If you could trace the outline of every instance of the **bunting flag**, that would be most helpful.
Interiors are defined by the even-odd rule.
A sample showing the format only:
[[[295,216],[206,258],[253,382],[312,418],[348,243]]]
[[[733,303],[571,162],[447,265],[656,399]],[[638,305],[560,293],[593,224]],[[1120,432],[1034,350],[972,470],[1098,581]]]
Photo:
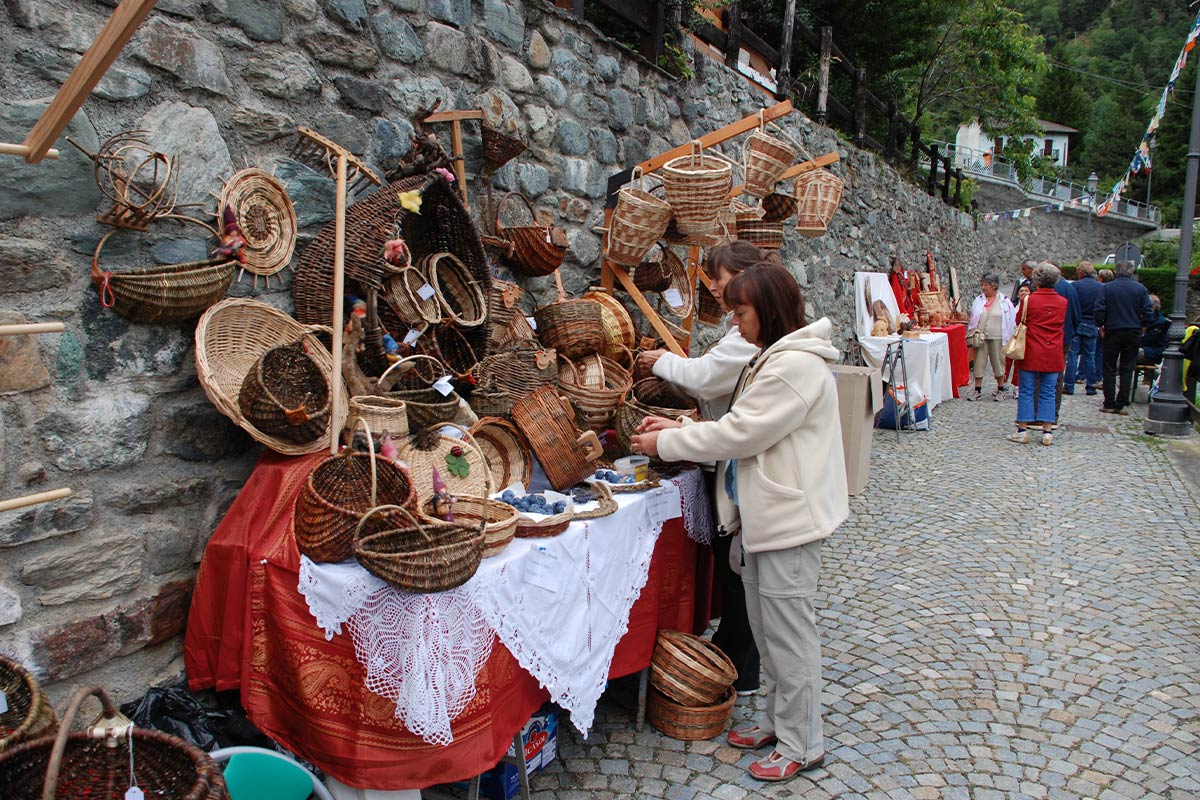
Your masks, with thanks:
[[[981,215],[980,221],[986,223],[1004,220],[1010,220],[1028,218],[1036,212],[1051,213],[1062,212],[1069,208],[1076,208],[1088,205],[1088,199],[1084,197],[1063,201],[1048,203],[1044,203],[1022,208],[996,212],[988,212]]]
[[[1199,13],[1188,34],[1182,49],[1173,67],[1171,74],[1159,100],[1154,114],[1141,141],[1136,149],[1126,173],[1114,186],[1107,200],[1096,207],[1097,216],[1105,216],[1125,191],[1131,178],[1144,171],[1148,173],[1152,168],[1150,147],[1165,113],[1168,99],[1174,94],[1175,84],[1186,65],[1190,53],[1194,48],[1200,33],[1200,15]]]

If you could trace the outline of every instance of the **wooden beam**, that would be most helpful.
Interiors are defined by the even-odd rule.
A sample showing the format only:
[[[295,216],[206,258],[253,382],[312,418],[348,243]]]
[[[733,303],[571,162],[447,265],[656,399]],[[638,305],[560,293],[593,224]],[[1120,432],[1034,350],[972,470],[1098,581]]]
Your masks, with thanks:
[[[65,325],[61,322],[52,322],[48,323],[28,323],[22,324],[0,325],[0,337],[7,336],[15,336],[48,333],[57,333],[65,331]]]
[[[702,136],[699,140],[702,147],[711,148],[759,126],[759,114],[752,114],[736,122]],[[637,164],[644,174],[656,171],[672,159],[692,153],[692,147],[690,142]],[[794,110],[790,100],[786,100],[763,110],[762,114],[765,121],[772,121],[790,114]]]
[[[612,273],[622,285],[654,329],[663,340],[667,349],[684,358],[688,357],[658,314],[649,303],[630,277],[627,271],[619,266],[610,267]]]
[[[474,120],[482,120],[484,117],[482,109],[469,109],[467,110],[453,110],[436,112],[432,113],[423,119],[422,122],[429,123],[449,122],[473,119]]]
[[[38,163],[43,159],[99,81],[116,59],[122,49],[155,5],[155,0],[122,0],[106,24],[62,85],[56,95],[25,138],[24,145],[30,149],[25,156],[27,163]]]
[[[837,152],[830,152],[805,162],[792,166],[781,175],[778,181],[783,181],[831,164],[836,163],[841,159]],[[732,200],[744,191],[744,185],[739,185],[732,188],[727,197]]]
[[[5,500],[0,500],[0,513],[65,498],[72,495],[72,490],[68,488],[62,488]]]
[[[725,13],[725,24],[727,31],[727,35],[724,53],[726,66],[736,71],[738,66],[743,28],[741,22],[740,3],[735,0],[730,4]]]
[[[7,155],[12,155],[22,157],[27,157],[32,152],[31,148],[26,145],[22,144],[0,143],[0,154]],[[58,159],[60,155],[59,150],[50,147],[45,153],[44,158],[54,159]]]

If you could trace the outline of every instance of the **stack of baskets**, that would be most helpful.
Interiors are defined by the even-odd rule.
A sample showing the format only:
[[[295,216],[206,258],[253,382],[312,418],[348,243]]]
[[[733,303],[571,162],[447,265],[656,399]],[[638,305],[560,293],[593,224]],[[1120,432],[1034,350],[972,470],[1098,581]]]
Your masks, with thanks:
[[[731,717],[736,694],[732,686],[738,674],[731,661],[717,646],[702,638],[674,631],[660,631],[650,665],[650,690],[647,707],[647,718],[654,727],[671,738],[686,740],[710,739],[725,731]]]
[[[574,362],[564,356],[560,358],[558,377],[559,387],[562,393],[571,403],[575,411],[575,419],[578,427],[599,433],[610,427],[617,409],[621,406],[632,385],[632,378],[630,372],[612,360],[598,354],[594,354]]]
[[[672,216],[672,208],[669,202],[655,196],[651,192],[662,186],[661,182],[648,191],[632,184],[619,189],[617,204],[609,223],[607,257],[614,262],[629,267],[636,267],[654,245],[664,234]],[[634,168],[633,181],[638,181],[641,176],[640,168]]]

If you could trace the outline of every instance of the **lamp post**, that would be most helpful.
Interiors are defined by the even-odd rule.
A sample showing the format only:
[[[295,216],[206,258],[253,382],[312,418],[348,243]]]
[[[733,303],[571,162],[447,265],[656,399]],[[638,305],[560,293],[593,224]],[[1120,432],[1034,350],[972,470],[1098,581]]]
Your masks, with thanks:
[[[1088,205],[1083,254],[1082,258],[1086,260],[1088,256],[1092,211],[1094,207],[1094,201],[1099,182],[1099,178],[1096,172],[1092,171],[1088,177],[1086,186],[1088,194]]]
[[[1197,70],[1196,91],[1194,95],[1188,151],[1183,209],[1173,308],[1167,348],[1163,354],[1159,390],[1151,400],[1144,425],[1144,433],[1182,437],[1189,435],[1191,429],[1189,406],[1183,395],[1183,359],[1180,348],[1186,330],[1185,310],[1188,276],[1192,253],[1197,179],[1200,168],[1200,70]]]

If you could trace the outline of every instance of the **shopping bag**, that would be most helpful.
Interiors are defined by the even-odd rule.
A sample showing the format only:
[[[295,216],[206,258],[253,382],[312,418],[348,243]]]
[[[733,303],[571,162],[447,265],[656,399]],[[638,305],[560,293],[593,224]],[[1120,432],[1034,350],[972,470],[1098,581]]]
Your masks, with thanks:
[[[929,430],[929,412],[927,397],[915,383],[910,390],[903,385],[893,385],[889,384],[886,389],[882,408],[876,420],[876,428],[895,430],[899,428],[921,430]],[[906,400],[911,395],[912,413],[900,415],[900,411]]]

